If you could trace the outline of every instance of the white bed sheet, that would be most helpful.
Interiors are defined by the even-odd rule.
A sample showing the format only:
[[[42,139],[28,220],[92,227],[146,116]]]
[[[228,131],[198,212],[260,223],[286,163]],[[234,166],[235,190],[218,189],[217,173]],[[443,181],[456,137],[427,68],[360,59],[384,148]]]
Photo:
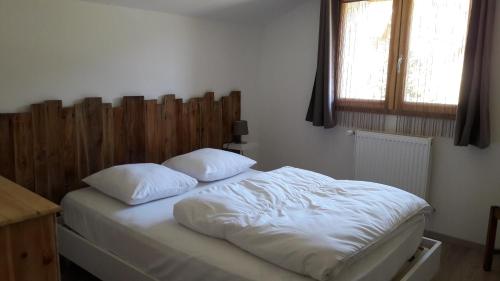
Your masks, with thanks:
[[[103,249],[113,253],[155,279],[162,280],[307,280],[313,280],[281,268],[256,257],[223,240],[212,238],[192,231],[178,224],[173,217],[173,205],[180,200],[201,190],[217,184],[238,181],[256,174],[258,171],[252,170],[229,179],[213,183],[200,183],[198,187],[185,194],[137,206],[128,206],[91,188],[82,189],[69,193],[62,201],[64,223],[85,238]],[[365,281],[389,280],[415,251],[420,243],[425,223],[424,216],[419,216],[404,224],[391,234],[392,238],[365,255],[343,271],[334,281],[360,280]]]

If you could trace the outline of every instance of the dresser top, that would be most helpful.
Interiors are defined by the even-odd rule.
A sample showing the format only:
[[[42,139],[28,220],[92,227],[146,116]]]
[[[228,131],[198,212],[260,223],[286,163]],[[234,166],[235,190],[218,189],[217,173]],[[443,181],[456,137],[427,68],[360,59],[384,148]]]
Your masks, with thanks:
[[[32,192],[5,178],[0,176],[0,227],[11,224],[58,212],[61,208],[59,206],[40,196]]]

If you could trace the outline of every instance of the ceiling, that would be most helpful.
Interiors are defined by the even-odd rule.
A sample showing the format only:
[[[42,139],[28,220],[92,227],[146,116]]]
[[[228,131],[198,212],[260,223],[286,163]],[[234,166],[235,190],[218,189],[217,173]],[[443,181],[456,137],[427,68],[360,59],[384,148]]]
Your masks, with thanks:
[[[261,25],[270,22],[274,18],[284,14],[295,7],[310,0],[83,0],[86,1],[103,3],[113,5],[117,5],[140,9],[165,12],[193,17],[198,17],[207,19],[237,23]]]

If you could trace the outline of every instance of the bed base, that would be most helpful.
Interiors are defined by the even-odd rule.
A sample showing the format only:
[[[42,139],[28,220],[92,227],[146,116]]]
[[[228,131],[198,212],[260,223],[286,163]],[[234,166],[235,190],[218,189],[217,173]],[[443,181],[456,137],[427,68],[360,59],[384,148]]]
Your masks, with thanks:
[[[58,234],[58,245],[59,253],[67,259],[104,281],[112,281],[116,280],[129,281],[150,281],[157,280],[131,265],[114,254],[102,249],[65,226],[58,222],[57,228]],[[431,281],[433,277],[437,274],[440,264],[441,242],[424,237],[423,236],[420,248],[415,255],[415,258],[404,265],[393,281]]]
[[[441,245],[442,243],[439,241],[431,239],[423,236],[420,246],[415,255],[413,260],[407,262],[393,280],[396,281],[431,281],[438,272],[440,267]]]
[[[57,228],[59,254],[92,274],[103,281],[114,281],[118,280],[125,281],[156,281],[157,279],[151,277],[137,268],[123,260],[117,256],[107,251],[102,249],[84,238],[70,229],[58,223]]]

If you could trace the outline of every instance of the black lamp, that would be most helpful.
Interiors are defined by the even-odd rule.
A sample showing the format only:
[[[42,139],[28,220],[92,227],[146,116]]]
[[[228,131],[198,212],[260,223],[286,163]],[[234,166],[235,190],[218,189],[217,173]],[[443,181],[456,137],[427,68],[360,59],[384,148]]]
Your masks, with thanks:
[[[248,122],[245,120],[239,120],[237,121],[233,121],[232,127],[233,141],[235,143],[242,143],[242,136],[244,135],[248,135],[249,131],[248,130]]]

